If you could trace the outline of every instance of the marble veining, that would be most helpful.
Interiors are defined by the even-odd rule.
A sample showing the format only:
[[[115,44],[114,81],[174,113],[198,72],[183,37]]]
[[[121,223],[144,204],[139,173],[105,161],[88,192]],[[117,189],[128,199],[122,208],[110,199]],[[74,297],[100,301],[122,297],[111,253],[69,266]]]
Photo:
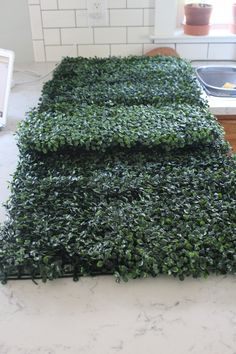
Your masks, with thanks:
[[[145,354],[236,354],[236,276],[211,276],[207,279],[187,279],[182,282],[176,279],[165,277],[136,280],[118,284],[112,276],[84,278],[75,283],[70,279],[62,279],[44,284],[39,280],[36,286],[31,280],[11,281],[5,286],[0,285],[0,354]],[[0,202],[6,201],[9,194],[7,181],[15,169],[17,161],[17,150],[14,135],[17,123],[31,107],[35,105],[40,94],[42,83],[38,81],[27,85],[17,86],[11,91],[8,126],[0,132]],[[20,69],[37,71],[41,74],[46,74],[54,64],[34,64]],[[5,210],[0,206],[0,222],[5,219]],[[21,74],[17,72],[14,77],[18,83],[21,79]]]

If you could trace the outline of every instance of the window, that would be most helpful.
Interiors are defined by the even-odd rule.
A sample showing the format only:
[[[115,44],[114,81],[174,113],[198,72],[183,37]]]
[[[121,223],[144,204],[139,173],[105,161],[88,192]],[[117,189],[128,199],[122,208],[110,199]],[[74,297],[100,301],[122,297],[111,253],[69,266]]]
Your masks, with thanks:
[[[227,0],[221,1],[223,0],[211,0],[211,2],[213,6],[213,10],[211,18],[211,23],[214,24],[224,24],[224,25],[232,23],[232,4],[235,3],[235,0]]]
[[[214,0],[204,1],[213,4],[213,10],[211,18],[212,29],[210,32],[209,36],[188,36],[184,35],[182,25],[184,22],[184,7],[185,3],[202,2],[205,0],[155,0],[155,32],[151,39],[158,39],[160,43],[175,42],[205,42],[214,41],[219,43],[219,41],[234,43],[236,42],[236,35],[232,35],[230,31],[230,25],[232,22],[232,4],[236,2],[236,0]]]
[[[179,4],[180,8],[182,6],[183,8],[184,3],[208,3],[212,5],[213,5],[213,9],[211,17],[211,22],[213,25],[218,24],[225,24],[223,25],[230,24],[232,21],[232,4],[235,3],[235,0],[187,0],[181,3],[179,0]]]

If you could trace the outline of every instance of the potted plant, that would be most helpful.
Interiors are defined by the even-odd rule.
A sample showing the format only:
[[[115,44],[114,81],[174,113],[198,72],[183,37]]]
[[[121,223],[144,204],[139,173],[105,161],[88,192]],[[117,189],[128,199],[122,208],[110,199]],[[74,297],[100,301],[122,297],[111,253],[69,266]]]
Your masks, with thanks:
[[[232,17],[231,32],[234,34],[236,34],[236,3],[235,3],[233,4],[232,5]]]
[[[193,2],[189,3],[185,4],[184,9],[184,10],[186,21],[184,25],[184,33],[190,35],[206,35],[209,33],[210,27],[210,19],[212,11],[212,5],[208,2],[210,1],[199,1],[197,2],[191,1]]]

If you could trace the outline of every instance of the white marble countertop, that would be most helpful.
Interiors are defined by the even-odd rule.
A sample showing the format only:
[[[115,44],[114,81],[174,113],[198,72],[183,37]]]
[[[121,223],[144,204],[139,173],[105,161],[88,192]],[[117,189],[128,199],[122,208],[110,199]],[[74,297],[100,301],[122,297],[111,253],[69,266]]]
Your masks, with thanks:
[[[127,283],[117,284],[112,276],[85,277],[76,283],[69,279],[61,279],[43,284],[40,280],[36,286],[31,280],[13,281],[4,286],[0,284],[0,354],[142,354],[146,352],[152,354],[236,354],[236,276],[216,276],[212,275],[207,279],[196,279],[188,278],[184,281],[164,276],[154,278],[131,280]],[[18,68],[14,74],[15,85],[11,91],[7,126],[0,131],[0,201],[5,202],[9,195],[8,182],[16,167],[18,153],[14,134],[18,123],[25,117],[25,112],[37,104],[43,82],[52,76],[46,75],[55,67],[51,64],[36,64]],[[5,210],[0,206],[0,222],[5,221]],[[44,78],[37,81],[33,72]]]
[[[236,115],[236,98],[221,97],[207,96],[210,108],[211,113],[215,114],[216,115]]]

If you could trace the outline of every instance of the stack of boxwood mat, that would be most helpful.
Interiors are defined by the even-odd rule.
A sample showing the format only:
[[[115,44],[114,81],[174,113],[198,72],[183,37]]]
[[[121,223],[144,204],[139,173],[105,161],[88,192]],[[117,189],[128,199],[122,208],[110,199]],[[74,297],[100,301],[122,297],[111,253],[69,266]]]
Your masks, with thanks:
[[[229,146],[224,140],[224,132],[210,112],[206,102],[203,98],[190,64],[178,58],[164,57],[130,57],[102,59],[65,58],[54,72],[53,79],[44,85],[39,105],[29,113],[17,132],[20,158],[13,180],[11,197],[7,204],[8,218],[1,229],[0,244],[0,275],[3,282],[12,277],[40,277],[44,280],[70,275],[77,280],[81,275],[114,274],[118,280],[164,274],[176,276],[182,279],[187,276],[206,276],[210,273],[224,274],[236,272],[236,157],[229,154]]]

